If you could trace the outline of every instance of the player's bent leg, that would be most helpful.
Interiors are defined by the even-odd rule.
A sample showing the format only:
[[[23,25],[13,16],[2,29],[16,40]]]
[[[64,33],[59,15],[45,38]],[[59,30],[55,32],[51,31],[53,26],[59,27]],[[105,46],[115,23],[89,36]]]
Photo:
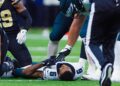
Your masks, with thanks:
[[[52,32],[51,32],[49,37],[51,41],[59,41],[65,34],[66,33],[69,31],[69,28],[71,24],[73,19],[71,17],[67,17],[61,12],[60,11],[56,18],[54,22],[53,29],[52,27]]]
[[[0,76],[3,74],[2,67],[4,60],[5,57],[7,52],[8,46],[8,42],[6,34],[1,28],[0,30],[0,52],[1,50],[0,54],[1,52],[0,61]]]
[[[15,48],[14,49],[16,50],[11,50],[11,52],[15,58],[16,58],[22,68],[23,67],[28,66],[32,64],[32,59],[30,54],[26,46],[24,45],[26,44],[23,44]]]
[[[0,63],[2,63],[6,55],[8,47],[8,41],[6,33],[3,31],[1,31],[1,62]]]
[[[21,68],[22,67],[27,66],[32,64],[32,60],[31,55],[25,44],[21,44],[21,45],[17,43],[16,37],[17,33],[13,34],[9,34],[8,32],[8,36],[10,40],[9,41],[9,47],[8,48],[9,50],[17,60],[19,63]]]
[[[117,64],[120,64],[119,61],[120,63],[120,52],[119,54],[120,48],[120,35],[118,33],[118,37],[115,45],[115,56],[114,69],[113,74],[111,80],[113,81],[120,82],[120,78],[119,75],[120,77],[119,69],[120,71],[120,66]]]
[[[48,57],[55,56],[56,56],[58,49],[59,42],[57,41],[49,41],[48,46]]]
[[[51,32],[49,37],[50,39],[48,46],[48,57],[52,56],[56,56],[58,48],[59,40],[60,42],[61,38],[66,34],[64,33],[67,33],[71,24],[73,19],[71,17],[67,17],[61,12],[59,12],[58,15],[57,15],[55,20],[54,23],[53,27],[52,32]]]

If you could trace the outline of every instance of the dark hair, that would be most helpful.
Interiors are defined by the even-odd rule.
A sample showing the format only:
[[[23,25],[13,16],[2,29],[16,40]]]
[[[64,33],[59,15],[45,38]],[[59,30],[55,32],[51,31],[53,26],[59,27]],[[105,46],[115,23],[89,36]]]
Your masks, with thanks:
[[[65,81],[72,81],[74,77],[74,73],[70,71],[67,71],[65,72],[59,76],[59,79]]]

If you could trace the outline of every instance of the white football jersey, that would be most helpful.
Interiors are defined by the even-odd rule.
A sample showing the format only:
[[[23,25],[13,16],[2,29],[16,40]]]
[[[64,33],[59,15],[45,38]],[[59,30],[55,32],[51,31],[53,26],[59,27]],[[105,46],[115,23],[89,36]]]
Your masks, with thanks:
[[[74,63],[62,61],[63,62],[57,62],[56,65],[54,65],[50,67],[43,67],[38,70],[43,71],[43,75],[44,73],[43,78],[45,80],[54,80],[59,79],[58,75],[57,68],[59,64],[67,64],[71,65],[74,69],[75,73],[74,76],[74,80],[77,79],[83,75],[83,68],[80,64],[78,61],[78,63]]]

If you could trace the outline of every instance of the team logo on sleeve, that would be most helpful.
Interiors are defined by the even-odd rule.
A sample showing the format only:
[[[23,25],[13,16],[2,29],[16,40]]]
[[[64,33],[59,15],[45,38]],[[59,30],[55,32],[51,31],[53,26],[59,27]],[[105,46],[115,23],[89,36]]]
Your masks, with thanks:
[[[0,8],[2,6],[5,0],[0,0]]]

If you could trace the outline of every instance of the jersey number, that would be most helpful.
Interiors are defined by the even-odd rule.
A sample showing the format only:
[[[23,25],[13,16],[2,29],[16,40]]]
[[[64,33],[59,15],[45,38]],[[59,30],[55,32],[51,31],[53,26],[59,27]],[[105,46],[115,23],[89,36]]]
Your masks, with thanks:
[[[2,23],[0,23],[0,27],[8,28],[9,27],[13,26],[13,22],[12,15],[10,11],[11,10],[4,10],[0,12],[1,19]]]

